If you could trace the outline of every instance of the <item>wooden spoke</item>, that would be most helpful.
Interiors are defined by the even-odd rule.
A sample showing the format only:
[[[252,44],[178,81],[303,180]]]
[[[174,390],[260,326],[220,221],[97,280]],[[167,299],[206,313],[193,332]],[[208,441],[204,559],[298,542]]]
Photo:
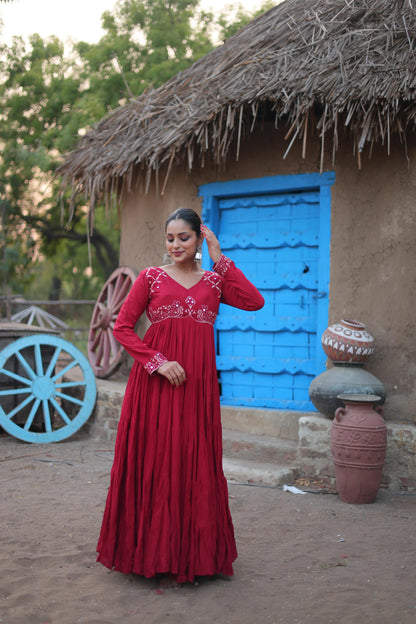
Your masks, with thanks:
[[[117,315],[129,292],[137,276],[136,272],[128,267],[119,267],[112,274],[104,285],[98,298],[91,318],[88,341],[88,357],[95,375],[100,378],[107,378],[116,371],[122,361],[124,350],[117,342],[113,335],[113,328]]]

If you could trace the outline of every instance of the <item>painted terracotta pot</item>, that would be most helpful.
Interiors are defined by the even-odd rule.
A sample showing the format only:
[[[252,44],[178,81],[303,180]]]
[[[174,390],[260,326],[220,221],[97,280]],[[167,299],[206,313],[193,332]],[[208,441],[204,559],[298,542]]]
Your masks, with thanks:
[[[336,410],[331,429],[331,451],[334,464],[337,487],[341,500],[348,503],[365,504],[374,502],[380,485],[387,447],[387,431],[383,416],[383,407],[374,405],[380,397],[369,395],[341,394],[340,399],[345,403],[345,408],[341,407]]]
[[[345,362],[365,362],[374,352],[375,347],[373,337],[366,329],[364,324],[358,321],[343,318],[340,322],[330,326],[323,332],[321,339],[322,346],[326,354],[332,361]]]

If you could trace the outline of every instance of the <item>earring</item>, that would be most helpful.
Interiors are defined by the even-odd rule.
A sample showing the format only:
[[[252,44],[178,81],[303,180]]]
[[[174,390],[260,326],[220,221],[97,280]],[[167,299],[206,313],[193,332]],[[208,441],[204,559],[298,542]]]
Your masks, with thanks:
[[[172,263],[172,259],[170,255],[166,252],[165,253],[163,257],[163,265],[167,265]]]
[[[201,247],[198,247],[195,255],[195,259],[197,262],[201,262],[202,258],[202,252]]]

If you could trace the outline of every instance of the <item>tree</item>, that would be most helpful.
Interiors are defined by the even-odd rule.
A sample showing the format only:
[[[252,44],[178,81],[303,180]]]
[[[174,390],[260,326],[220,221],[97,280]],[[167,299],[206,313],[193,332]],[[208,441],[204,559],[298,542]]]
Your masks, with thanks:
[[[31,291],[42,266],[53,267],[49,290],[59,282],[67,293],[76,292],[82,297],[93,297],[98,293],[99,287],[118,264],[118,234],[116,213],[110,228],[103,206],[97,206],[94,229],[87,238],[86,205],[79,200],[71,219],[63,212],[59,198],[59,181],[54,178],[54,171],[65,153],[74,148],[80,134],[109,112],[150,87],[157,87],[207,53],[214,45],[215,39],[230,31],[232,18],[224,13],[217,18],[199,8],[199,0],[121,0],[112,12],[106,11],[101,18],[105,34],[97,44],[76,43],[67,54],[62,42],[54,37],[44,40],[38,35],[32,35],[27,45],[21,38],[15,38],[11,46],[0,45],[0,215],[2,222],[0,237],[0,284],[24,293]],[[95,280],[81,278],[88,266],[88,237],[92,251],[92,269]],[[250,16],[241,9],[234,22],[248,20]],[[80,284],[87,290],[79,291]]]
[[[73,147],[77,131],[78,120],[74,118],[71,110],[79,98],[80,80],[72,64],[64,55],[64,46],[58,39],[53,38],[45,42],[36,34],[29,39],[29,50],[21,38],[15,38],[12,47],[2,46],[0,100],[2,105],[0,116],[0,143],[3,151],[0,160],[0,200],[2,223],[1,251],[2,285],[25,291],[33,279],[43,257],[61,258],[64,250],[74,258],[73,251],[58,242],[67,239],[86,244],[85,211],[77,210],[70,227],[63,222],[58,197],[60,183],[52,176],[63,152]],[[96,269],[104,278],[117,264],[117,248],[109,239],[105,245],[109,253],[96,262]],[[102,235],[93,231],[90,244],[102,247]],[[54,264],[58,275],[65,263],[58,261]],[[65,276],[60,275],[61,282]]]

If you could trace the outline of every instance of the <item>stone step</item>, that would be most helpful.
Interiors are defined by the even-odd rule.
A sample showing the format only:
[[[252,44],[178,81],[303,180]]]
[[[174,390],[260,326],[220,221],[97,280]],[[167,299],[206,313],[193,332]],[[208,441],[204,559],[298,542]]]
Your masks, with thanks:
[[[296,468],[263,462],[258,462],[251,460],[242,460],[235,458],[223,457],[223,468],[226,479],[231,482],[244,483],[254,485],[274,487],[280,487],[284,485],[290,485],[294,483],[297,476]]]
[[[330,448],[330,432],[332,421],[315,412],[294,412],[244,407],[221,406],[221,411],[224,434],[224,462],[230,479],[235,478],[240,482],[275,484],[291,484],[299,475],[312,476],[334,477],[334,471]],[[387,422],[388,447],[384,473],[389,490],[416,492],[416,464],[414,460],[416,444],[416,425],[406,422]],[[92,416],[84,426],[83,430],[97,440],[114,441],[126,386],[126,379],[115,379],[115,375],[111,380],[96,379],[97,391],[97,402]],[[270,442],[269,436],[285,443],[292,441],[298,443],[298,451],[296,461],[292,461],[292,450],[286,447],[287,455]],[[255,460],[260,458],[266,460],[258,465]],[[261,440],[255,440],[250,436],[260,436]]]
[[[281,465],[296,465],[298,443],[291,440],[283,440],[273,436],[259,435],[255,435],[235,430],[223,429],[223,455],[230,458],[238,458],[242,460],[251,460]]]
[[[235,430],[246,433],[256,435],[265,435],[286,440],[298,441],[299,418],[311,414],[307,412],[300,412],[243,407],[223,405],[221,407],[221,415],[223,427],[229,430]]]

